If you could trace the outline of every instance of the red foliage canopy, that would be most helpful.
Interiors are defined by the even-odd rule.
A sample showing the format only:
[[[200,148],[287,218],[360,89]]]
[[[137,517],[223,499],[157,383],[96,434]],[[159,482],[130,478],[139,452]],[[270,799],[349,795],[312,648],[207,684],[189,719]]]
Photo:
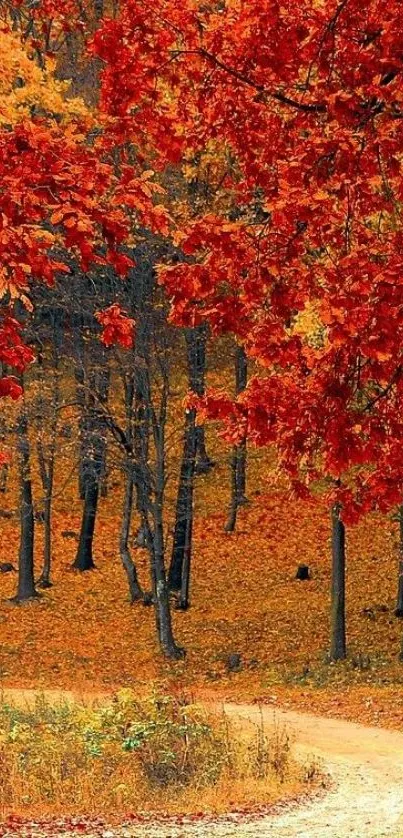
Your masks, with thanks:
[[[232,330],[265,370],[254,378],[236,406],[226,410],[247,422],[249,436],[261,443],[276,441],[281,457],[295,480],[309,483],[320,474],[343,479],[342,495],[351,512],[376,504],[386,508],[400,500],[403,490],[402,404],[403,382],[402,177],[403,129],[403,30],[399,0],[343,0],[336,2],[257,0],[182,0],[125,0],[119,18],[108,22],[95,34],[94,49],[104,62],[102,104],[113,120],[116,137],[143,137],[161,167],[199,154],[212,142],[226,152],[229,163],[224,186],[231,193],[234,212],[197,217],[176,236],[194,262],[170,267],[160,272],[173,303],[173,318],[188,325],[207,318],[215,330]],[[302,321],[313,314],[316,328],[301,328]]]

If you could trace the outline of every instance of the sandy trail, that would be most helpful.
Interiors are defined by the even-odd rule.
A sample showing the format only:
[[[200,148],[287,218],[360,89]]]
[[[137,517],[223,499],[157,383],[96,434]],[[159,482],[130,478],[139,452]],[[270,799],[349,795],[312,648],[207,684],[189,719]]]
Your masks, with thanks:
[[[285,724],[295,740],[295,753],[303,760],[312,757],[319,759],[324,770],[332,776],[332,788],[322,796],[298,806],[286,808],[278,814],[265,816],[244,823],[238,818],[220,819],[215,822],[148,826],[130,825],[105,831],[106,838],[208,838],[332,838],[378,838],[403,836],[403,733],[368,727],[337,719],[319,717],[308,714],[250,705],[224,704],[225,710],[229,717],[245,726],[259,722],[261,712],[268,727],[272,726],[274,718],[278,724]],[[3,695],[17,700],[30,701],[33,692],[6,690]],[[45,691],[49,700],[60,698],[61,694],[56,691]],[[41,833],[30,830],[29,835],[33,838]],[[86,698],[70,692],[67,697]],[[90,698],[101,698],[99,694]],[[9,832],[10,837],[18,834]],[[71,837],[63,832],[64,838]]]

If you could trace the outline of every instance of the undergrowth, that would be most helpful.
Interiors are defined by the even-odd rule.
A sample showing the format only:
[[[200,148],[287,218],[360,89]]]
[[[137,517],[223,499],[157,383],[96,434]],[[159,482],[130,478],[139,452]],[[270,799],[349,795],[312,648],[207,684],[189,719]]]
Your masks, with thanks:
[[[214,716],[185,699],[163,695],[140,699],[130,690],[120,690],[109,703],[93,707],[67,702],[51,705],[43,695],[37,696],[32,706],[19,707],[6,702],[0,704],[0,805],[3,816],[12,811],[32,814],[35,810],[52,814],[85,812],[108,813],[154,811],[173,813],[195,811],[224,811],[231,807],[270,802],[298,792],[304,784],[316,779],[316,770],[296,765],[292,757],[290,739],[286,731],[275,727],[267,732],[262,721],[245,736],[234,729],[225,714]]]

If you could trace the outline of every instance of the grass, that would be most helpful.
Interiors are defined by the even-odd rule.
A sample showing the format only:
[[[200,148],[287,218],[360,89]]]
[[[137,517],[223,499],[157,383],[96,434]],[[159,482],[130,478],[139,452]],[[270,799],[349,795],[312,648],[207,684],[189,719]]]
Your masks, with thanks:
[[[179,814],[201,812],[222,813],[234,808],[270,804],[298,794],[320,778],[316,767],[298,765],[293,758],[291,741],[286,729],[275,727],[268,731],[262,722],[245,733],[235,729],[224,715],[212,715],[183,698],[157,694],[141,700],[130,690],[122,690],[106,703],[89,706],[71,701],[52,704],[42,695],[38,694],[33,705],[19,706],[3,701],[0,707],[0,809],[4,819],[10,812],[33,817],[37,812],[42,816],[89,814],[117,816],[129,813],[155,812],[167,814]]]

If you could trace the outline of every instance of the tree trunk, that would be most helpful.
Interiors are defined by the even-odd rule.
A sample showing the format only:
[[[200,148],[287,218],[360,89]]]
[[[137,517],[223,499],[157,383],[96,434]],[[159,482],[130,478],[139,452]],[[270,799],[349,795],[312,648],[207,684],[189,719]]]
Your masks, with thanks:
[[[403,504],[399,508],[399,568],[398,587],[397,600],[395,614],[398,618],[403,618]]]
[[[102,405],[106,403],[108,395],[110,377],[108,368],[104,368],[100,365],[104,357],[101,353],[97,367],[91,371],[89,378],[89,390],[86,407],[85,451],[82,472],[82,481],[85,492],[82,522],[78,550],[73,567],[83,572],[95,568],[93,557],[93,543],[96,517],[99,499],[101,475],[105,466],[105,455],[106,443],[105,420]]]
[[[180,592],[179,606],[184,610],[189,606],[189,599],[190,569],[192,542],[194,480],[196,449],[196,413],[194,409],[186,412],[184,445],[178,489],[174,534],[173,547],[168,577],[169,590]]]
[[[207,333],[206,326],[203,324],[193,329],[188,329],[185,333],[187,349],[187,355],[189,386],[192,392],[201,397],[205,394],[206,355]],[[214,461],[210,459],[206,447],[204,426],[198,426],[195,431],[196,443],[196,451],[195,474],[207,474],[214,466]]]
[[[8,463],[3,463],[0,468],[0,493],[5,494],[7,490],[7,484],[9,473],[9,467]]]
[[[135,421],[132,434],[134,449],[137,461],[144,464],[148,462],[149,456],[150,426],[149,409],[150,411],[148,387],[144,371],[139,367],[136,371],[136,377],[137,385],[135,389],[135,403],[134,407]],[[137,490],[136,497],[136,507],[139,514],[141,522],[135,540],[136,547],[145,548],[148,546],[147,541],[147,534],[145,526],[142,520],[142,505],[139,499],[139,493]]]
[[[137,324],[134,352],[134,376],[133,381],[135,393],[132,462],[137,505],[141,521],[141,535],[149,551],[152,593],[158,640],[163,654],[168,658],[177,659],[183,657],[184,653],[176,644],[173,636],[170,599],[166,575],[164,527],[164,496],[166,480],[166,464],[165,435],[169,386],[169,349],[164,323],[160,318],[160,311],[153,306],[152,296],[155,285],[155,273],[147,255],[143,262],[143,270],[138,269],[139,282],[133,283],[134,308]],[[153,391],[151,381],[155,381],[158,375],[160,386]],[[141,251],[138,255],[138,266],[142,263]]]
[[[138,580],[136,567],[131,556],[129,545],[130,528],[133,504],[133,494],[134,490],[133,477],[129,466],[126,482],[126,486],[120,538],[120,552],[122,563],[126,573],[128,581],[131,600],[132,603],[143,600],[144,594]]]
[[[38,587],[45,588],[51,587],[52,542],[52,509],[54,482],[55,461],[57,448],[57,442],[60,401],[61,403],[59,361],[62,348],[62,333],[55,318],[53,316],[53,351],[52,355],[53,371],[51,397],[47,403],[41,395],[39,401],[38,419],[39,423],[37,442],[37,452],[39,467],[44,495],[43,507],[44,539],[43,566],[41,574],[37,583]],[[45,391],[45,378],[41,355],[38,355],[38,368],[41,372],[40,387]],[[45,440],[49,433],[47,445],[43,437],[46,425]]]
[[[54,477],[54,470],[56,447],[57,419],[55,411],[52,424],[52,438],[48,462],[45,453],[44,447],[40,439],[37,440],[37,452],[42,485],[44,492],[44,506],[43,510],[44,538],[43,566],[42,571],[37,583],[38,587],[44,588],[48,588],[52,586],[50,578],[52,557],[52,508]]]
[[[79,463],[78,470],[79,494],[80,500],[84,500],[86,491],[84,467],[86,456],[86,403],[85,384],[84,361],[84,354],[80,351],[80,356],[82,363],[82,367],[78,362],[75,368],[76,394],[77,403],[79,407]]]
[[[30,470],[30,449],[27,418],[24,414],[20,419],[18,431],[18,444],[20,479],[20,512],[21,530],[20,539],[18,585],[16,598],[17,602],[28,600],[38,595],[35,589],[34,572],[34,531],[35,527],[31,477]]]
[[[7,490],[7,485],[9,473],[9,463],[3,463],[0,467],[0,493],[4,494]],[[5,420],[0,418],[0,439],[3,443],[7,438],[7,426]]]
[[[104,15],[104,0],[94,0],[94,5],[95,17],[97,22],[101,21]]]
[[[247,451],[247,443],[245,438],[237,445],[233,447],[230,466],[231,472],[231,496],[228,517],[225,527],[225,532],[234,532],[236,527],[238,510],[240,506],[247,503],[246,492],[246,473]],[[247,385],[247,358],[243,347],[237,346],[235,360],[235,382],[236,396],[244,391]]]
[[[332,572],[331,595],[331,616],[330,659],[333,661],[341,660],[346,658],[346,639],[345,616],[345,527],[341,517],[341,512],[340,505],[337,504],[333,507],[331,515],[332,525]]]
[[[76,558],[72,567],[82,572],[93,569],[95,565],[93,558],[93,544],[96,516],[98,504],[99,490],[99,483],[95,476],[90,479],[87,478],[82,520],[79,543]]]
[[[155,609],[157,632],[161,649],[165,657],[172,659],[180,659],[184,657],[184,650],[176,645],[173,634],[169,592],[165,569],[163,529],[162,520],[162,507],[157,500],[155,504],[154,517],[153,550],[152,555],[152,570],[153,590],[155,601]]]
[[[50,576],[51,574],[52,552],[52,498],[51,493],[45,498],[44,505],[44,542],[43,565],[42,572],[37,584],[41,588],[48,588],[52,587]]]

